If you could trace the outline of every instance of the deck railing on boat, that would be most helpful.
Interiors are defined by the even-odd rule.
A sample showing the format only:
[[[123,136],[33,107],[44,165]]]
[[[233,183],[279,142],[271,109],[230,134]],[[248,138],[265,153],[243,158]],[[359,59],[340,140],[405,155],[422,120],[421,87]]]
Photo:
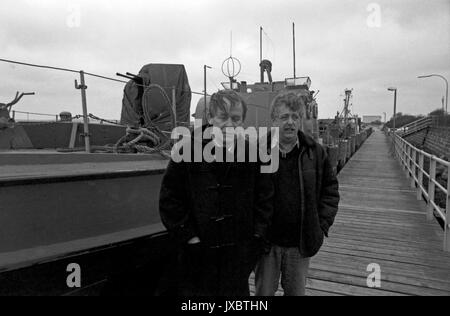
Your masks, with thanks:
[[[11,60],[0,58],[0,62],[8,63],[37,68],[78,74],[80,79],[80,85],[76,79],[74,88],[81,91],[82,107],[82,115],[84,126],[84,139],[86,152],[91,152],[89,126],[86,91],[87,87],[85,78],[88,76],[100,79],[126,84],[130,81],[128,79],[127,81],[109,77],[88,72],[66,68],[56,67],[45,65],[41,65]],[[172,104],[174,108],[176,105],[176,92],[177,88],[176,86],[166,87],[159,87],[169,89],[172,91]],[[192,91],[191,89],[187,90],[192,94],[200,95],[205,97],[209,95],[206,89],[202,92]],[[149,86],[135,83],[138,85],[146,89],[152,86]],[[31,114],[39,115],[41,114],[29,112],[27,117]],[[13,120],[16,113],[20,113],[16,110],[13,114]],[[189,122],[180,122],[183,124],[189,125]],[[123,77],[125,75],[117,74]]]
[[[59,120],[59,115],[55,114],[46,114],[42,113],[26,112],[13,110],[12,113],[12,119],[15,120],[17,119],[16,114],[25,114],[26,116],[26,121],[29,122],[30,120],[30,115],[37,116],[51,117],[55,118],[56,122]]]
[[[407,177],[411,179],[411,187],[417,189],[417,199],[420,200],[424,199],[427,204],[427,219],[431,221],[435,215],[444,222],[444,250],[450,253],[450,162],[446,161],[417,148],[395,133],[391,133],[395,147],[395,153],[398,159],[406,173]],[[442,201],[436,202],[436,198],[439,195]],[[438,180],[438,170],[440,176]]]

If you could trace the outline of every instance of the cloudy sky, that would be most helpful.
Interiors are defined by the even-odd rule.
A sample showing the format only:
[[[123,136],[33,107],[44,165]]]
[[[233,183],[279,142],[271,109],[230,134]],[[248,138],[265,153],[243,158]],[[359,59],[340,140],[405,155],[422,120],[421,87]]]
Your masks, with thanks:
[[[445,92],[445,84],[440,78],[417,79],[417,75],[438,73],[450,78],[450,0],[390,0],[376,1],[354,0],[229,0],[225,1],[209,0],[3,0],[0,15],[0,58],[81,70],[114,77],[116,72],[137,72],[146,63],[180,63],[185,65],[192,90],[201,92],[203,88],[203,64],[214,67],[208,73],[208,93],[214,92],[225,79],[220,70],[221,62],[231,54],[241,60],[243,68],[238,80],[258,81],[259,43],[259,26],[264,28],[264,57],[273,61],[273,76],[276,81],[292,76],[292,52],[291,23],[295,21],[297,38],[297,75],[311,77],[313,90],[318,90],[319,116],[323,118],[330,117],[342,109],[343,89],[353,88],[353,112],[362,115],[388,113],[388,119],[392,113],[393,95],[385,89],[390,86],[398,87],[398,112],[422,114],[442,106],[441,100]],[[74,74],[0,63],[0,102],[9,101],[17,90],[26,92],[34,91],[37,95],[28,97],[16,106],[16,110],[55,114],[67,109],[74,114],[81,114],[80,92],[74,89]],[[120,118],[123,84],[88,77],[87,81],[88,89],[88,111],[101,117]],[[192,111],[198,97],[193,97]]]

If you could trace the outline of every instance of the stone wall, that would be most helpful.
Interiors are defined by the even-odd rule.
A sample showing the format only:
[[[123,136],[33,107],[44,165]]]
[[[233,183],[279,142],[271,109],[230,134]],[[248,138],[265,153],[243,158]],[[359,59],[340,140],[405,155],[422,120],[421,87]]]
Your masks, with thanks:
[[[415,146],[424,150],[429,153],[430,153],[439,157],[444,156],[450,159],[450,127],[430,127],[430,128],[422,130],[416,133],[406,136],[405,139],[409,142]]]
[[[425,144],[425,139],[428,133],[428,131],[427,129],[423,129],[413,134],[407,135],[405,138],[405,140],[409,142],[413,145],[419,148],[423,148],[424,142]]]
[[[426,137],[424,149],[426,151],[434,154],[438,156],[444,156],[450,159],[450,127],[441,127],[437,128],[431,128]]]

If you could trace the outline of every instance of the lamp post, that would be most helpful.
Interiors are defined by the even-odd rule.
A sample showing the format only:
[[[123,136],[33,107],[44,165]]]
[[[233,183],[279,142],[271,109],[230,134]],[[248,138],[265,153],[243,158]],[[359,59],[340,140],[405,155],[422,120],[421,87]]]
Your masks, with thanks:
[[[389,87],[388,90],[389,91],[393,91],[394,93],[394,107],[393,124],[393,128],[395,134],[396,128],[396,110],[397,94],[397,88],[393,87]]]
[[[203,119],[207,120],[207,85],[207,69],[212,69],[212,67],[205,65],[204,66],[204,108]]]
[[[434,77],[438,77],[444,80],[446,85],[446,91],[445,108],[445,114],[448,114],[448,82],[446,78],[444,76],[436,74],[430,74],[432,75],[427,75],[419,76],[417,77],[421,79],[425,78]]]

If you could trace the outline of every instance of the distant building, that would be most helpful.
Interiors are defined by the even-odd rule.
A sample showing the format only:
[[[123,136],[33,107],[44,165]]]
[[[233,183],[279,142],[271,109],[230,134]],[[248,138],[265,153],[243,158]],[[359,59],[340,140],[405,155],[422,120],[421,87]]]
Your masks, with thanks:
[[[365,115],[367,116],[363,116],[363,123],[369,124],[373,122],[378,121],[382,122],[382,116],[370,115]]]

